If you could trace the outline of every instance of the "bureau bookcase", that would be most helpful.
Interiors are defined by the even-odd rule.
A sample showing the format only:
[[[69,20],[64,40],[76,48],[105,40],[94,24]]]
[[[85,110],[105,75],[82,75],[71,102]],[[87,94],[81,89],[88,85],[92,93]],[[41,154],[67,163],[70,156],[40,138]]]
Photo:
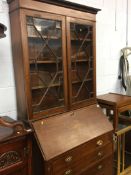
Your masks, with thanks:
[[[11,33],[16,87],[17,100],[18,118],[24,121],[29,121],[34,130],[34,137],[37,145],[42,155],[43,165],[39,174],[67,175],[72,174],[90,174],[92,175],[104,173],[107,175],[112,175],[112,127],[96,104],[96,52],[95,54],[96,46],[95,34],[96,32],[96,13],[100,10],[94,8],[81,5],[67,1],[59,0],[55,1],[51,0],[8,0],[10,12]],[[39,164],[36,165],[36,169],[40,169]],[[109,167],[105,164],[105,160],[107,160]],[[80,158],[76,155],[80,153]],[[83,161],[87,158],[87,162]]]

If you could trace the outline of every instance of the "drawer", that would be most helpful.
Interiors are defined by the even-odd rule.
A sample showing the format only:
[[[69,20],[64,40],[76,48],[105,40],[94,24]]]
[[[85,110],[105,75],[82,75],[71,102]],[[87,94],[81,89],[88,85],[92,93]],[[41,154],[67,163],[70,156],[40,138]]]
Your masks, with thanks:
[[[57,160],[57,161],[53,163],[53,173],[55,174],[64,175],[68,174],[68,171],[74,172],[72,173],[76,175],[78,174],[85,169],[87,169],[88,166],[98,162],[99,161],[107,157],[111,154],[113,153],[112,144],[110,143],[106,145],[91,152],[90,152],[87,150],[81,150],[81,152],[76,152],[76,154],[71,156],[69,156],[62,160]],[[59,165],[58,163],[59,161]]]
[[[74,148],[75,149],[69,151],[62,155],[52,160],[53,169],[57,169],[57,167],[66,167],[66,166],[75,162],[76,162],[80,161],[78,160],[84,157],[90,153],[91,152],[95,152],[93,151],[98,150],[104,146],[111,143],[112,145],[113,141],[112,136],[112,132],[108,133],[107,133],[92,140],[91,140],[88,142],[84,144],[79,146],[80,147]]]
[[[84,172],[83,172],[78,175],[113,175],[113,157],[111,156],[109,157],[108,157],[105,159],[101,161]]]
[[[9,170],[10,169],[14,168],[16,165],[17,167],[22,166],[26,163],[27,158],[26,153],[27,155],[27,142],[26,137],[22,137],[18,139],[12,139],[12,140],[5,143],[0,144],[0,172],[5,172]]]

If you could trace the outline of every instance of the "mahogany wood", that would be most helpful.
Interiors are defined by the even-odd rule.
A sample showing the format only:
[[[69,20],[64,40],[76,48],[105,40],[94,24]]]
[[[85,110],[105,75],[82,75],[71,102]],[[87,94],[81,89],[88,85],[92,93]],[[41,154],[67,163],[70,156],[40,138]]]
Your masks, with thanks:
[[[114,112],[113,117],[113,122],[114,130],[116,131],[118,128],[119,118],[119,114],[122,112],[124,112],[131,109],[131,97],[126,95],[119,94],[113,93],[109,93],[107,94],[101,95],[97,97],[97,100],[100,106],[103,108],[107,109],[107,112],[111,110],[115,111]]]
[[[44,161],[44,169],[47,169],[47,172],[44,174],[50,174],[50,173],[63,175],[70,170],[74,175],[80,174],[86,171],[91,167],[95,168],[95,166],[97,170],[97,164],[103,160],[104,161],[108,156],[112,157],[113,153],[112,136],[112,127],[102,112],[100,108],[96,107],[96,105],[92,105],[92,106],[70,112],[45,119],[37,120],[39,121],[32,122],[33,127],[35,131],[35,136],[37,139],[38,145],[42,153]],[[109,165],[110,171],[109,175],[112,175],[112,166],[113,165]],[[112,159],[110,159],[110,164],[111,164]],[[104,173],[108,170],[103,170]],[[96,122],[97,119],[100,122]]]
[[[58,116],[51,117],[46,119],[42,119],[34,122],[32,124],[34,128],[41,146],[44,151],[44,154],[47,160],[51,159],[56,156],[61,154],[66,151],[91,140],[91,138],[96,138],[104,133],[108,132],[111,128],[111,124],[107,122],[107,121],[106,117],[103,117],[102,111],[100,109],[93,105],[93,106],[88,107],[67,113],[62,114]],[[93,145],[95,146],[94,148],[89,144],[90,149],[95,149],[97,145]],[[54,147],[54,143],[57,143],[57,147]],[[108,136],[106,140],[108,143]],[[100,122],[95,122],[97,120]],[[52,137],[52,139],[48,138]],[[91,135],[89,134],[92,133]]]
[[[12,175],[16,174],[23,175],[31,175],[32,173],[31,167],[32,161],[32,153],[31,134],[32,133],[31,129],[27,130],[26,129],[23,124],[22,122],[18,122],[14,121],[8,122],[9,118],[5,117],[1,117],[0,120],[0,174],[5,175]]]
[[[76,3],[69,1],[65,0],[67,1],[59,0],[56,1],[52,0],[37,0],[35,1],[46,2],[52,4],[58,5],[61,6],[68,8],[71,8],[76,10],[80,10],[86,12],[95,14],[99,11],[101,10],[99,9],[98,9],[90,7],[77,3]]]
[[[8,0],[9,6],[11,26],[11,31],[13,55],[15,74],[17,95],[18,117],[21,120],[30,121],[31,125],[34,130],[33,147],[33,175],[68,175],[72,174],[79,175],[89,174],[90,171],[95,174],[101,174],[112,175],[112,157],[113,153],[112,126],[102,112],[96,105],[96,53],[95,49],[96,45],[95,36],[95,25],[97,9],[71,3],[67,2],[63,4],[62,0],[56,1],[46,0],[42,2],[34,0]],[[41,91],[46,91],[47,84],[45,87],[41,87],[37,78],[30,77],[30,73],[36,65],[33,67],[33,60],[30,59],[30,54],[35,50],[29,48],[32,43],[28,40],[37,40],[37,45],[40,38],[49,43],[49,34],[46,36],[41,34],[41,27],[46,28],[51,31],[54,26],[57,31],[57,29],[62,32],[60,38],[62,42],[61,46],[62,50],[62,63],[59,64],[60,58],[57,62],[57,65],[63,66],[63,75],[62,79],[64,86],[64,104],[53,108],[41,110],[39,105],[39,112],[35,113],[32,104],[40,100]],[[52,60],[52,56],[46,60],[43,55],[43,60],[39,60],[37,56],[37,69],[38,67],[40,72],[44,70],[52,73],[55,70],[54,65],[56,60]],[[86,39],[90,47],[87,48],[88,56],[86,54],[86,61],[83,57],[83,50],[79,53],[80,57],[76,62],[74,60],[78,53],[74,54],[71,58],[71,46],[70,42],[75,42],[77,46],[81,49]],[[71,38],[71,28],[70,26],[72,22],[77,23],[80,32],[85,30],[87,35],[90,30],[89,38],[83,35],[75,38]],[[79,70],[80,76],[84,78],[82,82],[80,77],[75,78],[72,70],[71,69],[71,59],[76,64],[87,65],[87,70],[83,71],[84,66]],[[83,89],[77,100],[76,98],[74,104],[71,100],[72,94],[77,94],[83,87]],[[48,94],[48,100],[52,103],[54,94]],[[38,89],[43,89],[35,94],[33,97],[37,99],[32,99],[32,93]],[[31,35],[27,28],[32,26],[34,27]],[[57,90],[58,82],[55,82],[52,87]],[[57,34],[50,39],[50,41],[58,39]],[[109,172],[107,174],[107,167],[104,161],[108,161]],[[55,25],[51,26],[51,21],[55,21]],[[73,84],[74,91],[72,93],[71,83]],[[33,25],[36,20],[38,22],[36,26]],[[88,88],[84,86],[84,82],[88,85]],[[45,107],[50,106],[48,102]],[[49,50],[53,49],[48,45]],[[56,23],[60,22],[61,26]],[[45,21],[46,25],[42,25]],[[77,30],[75,26],[73,30]],[[88,83],[85,82],[87,78]],[[86,92],[88,92],[88,98],[86,93]],[[37,32],[37,35],[33,34]],[[61,97],[59,100],[63,100]],[[99,169],[102,169],[100,173]],[[87,97],[85,100],[84,96]],[[86,72],[88,76],[86,77]]]
[[[68,77],[70,78],[68,78],[69,84],[69,103],[71,107],[69,108],[74,109],[76,109],[80,107],[87,106],[87,105],[96,103],[96,73],[95,69],[96,71],[96,67],[95,58],[96,58],[95,51],[95,42],[96,44],[95,37],[95,24],[92,22],[88,20],[84,20],[75,18],[67,17],[67,39],[68,37],[67,44],[67,51],[68,67],[68,75],[71,75],[72,71],[71,66],[71,55],[70,57],[71,53],[71,44],[70,40],[71,42],[70,27],[70,23],[82,24],[89,25],[93,26],[93,54],[94,58],[93,65],[93,86],[92,90],[94,93],[93,97],[88,100],[82,101],[78,101],[77,103],[73,104],[72,101],[72,89],[71,78],[75,76],[73,75]],[[84,92],[83,95],[87,93],[85,92]],[[74,88],[73,93],[75,90]]]
[[[15,74],[16,86],[17,100],[18,118],[22,120],[30,120],[39,118],[45,116],[49,116],[67,111],[72,109],[76,109],[85,106],[96,103],[96,61],[95,56],[96,58],[95,49],[96,45],[95,36],[95,24],[93,18],[95,18],[94,12],[88,13],[83,12],[79,10],[70,9],[50,4],[42,3],[37,1],[27,0],[18,0],[14,1],[9,1],[10,11],[11,30],[12,42],[13,57]],[[28,38],[28,34],[26,20],[26,16],[30,16],[42,19],[58,20],[62,22],[62,45],[64,78],[64,105],[57,107],[52,108],[34,113],[33,114],[32,104],[34,105],[33,101],[37,103],[41,98],[40,93],[36,93],[35,97],[38,100],[32,99],[31,88],[31,82],[32,78],[30,78],[30,72],[29,53]],[[72,104],[71,98],[72,94],[71,81],[71,70],[70,52],[71,48],[70,43],[71,39],[70,34],[70,23],[72,22],[77,23],[83,25],[89,25],[93,26],[93,44],[92,48],[93,52],[93,68],[92,66],[93,71],[92,82],[88,82],[89,91],[93,92],[92,96],[88,99],[75,101],[77,102]],[[81,92],[80,97],[84,97],[87,90],[83,88],[82,94]],[[78,83],[75,88],[75,85],[73,92],[77,93],[79,87],[77,87]],[[51,100],[50,96],[47,97]],[[68,56],[68,61],[66,60]],[[38,64],[43,64],[42,62]],[[34,7],[36,8],[31,8]]]
[[[112,166],[112,160],[113,162],[112,157],[108,156],[110,157],[108,157],[104,160],[100,162],[94,167],[95,166],[90,167],[87,171],[82,173],[81,175],[109,175],[113,173]]]
[[[15,10],[19,8],[23,8],[33,10],[37,10],[37,11],[53,13],[61,15],[65,15],[69,14],[67,15],[71,17],[75,17],[79,18],[78,17],[82,19],[87,19],[93,21],[97,20],[96,19],[94,13],[95,10],[95,13],[99,11],[99,9],[92,8],[92,11],[88,12],[82,12],[80,7],[79,10],[75,10],[70,8],[71,7],[67,8],[59,6],[53,5],[53,3],[52,4],[46,3],[43,2],[43,3],[37,1],[31,0],[9,0],[7,1],[9,4],[10,12]],[[87,6],[84,7],[88,8]],[[54,2],[55,4],[56,2],[56,1]],[[94,12],[93,10],[94,9]]]

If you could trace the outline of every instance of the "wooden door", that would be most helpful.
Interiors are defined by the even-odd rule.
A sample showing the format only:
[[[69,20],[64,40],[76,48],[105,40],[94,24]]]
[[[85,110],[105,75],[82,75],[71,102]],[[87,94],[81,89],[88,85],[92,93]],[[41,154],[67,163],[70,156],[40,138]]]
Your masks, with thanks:
[[[23,10],[23,26],[24,24],[23,35],[27,36],[23,42],[26,40],[27,44],[26,48],[23,49],[27,51],[28,55],[25,55],[24,59],[25,61],[25,67],[27,84],[28,104],[32,118],[45,115],[49,115],[65,111],[67,104],[67,82],[66,63],[65,38],[65,17],[48,13],[40,13],[42,12]],[[28,61],[27,59],[28,56]]]
[[[80,106],[80,107],[88,104],[89,103],[94,103],[96,95],[95,70],[95,26],[93,22],[88,22],[90,21],[80,19],[67,17],[67,37],[68,57],[68,69],[69,89],[70,105],[72,108]]]

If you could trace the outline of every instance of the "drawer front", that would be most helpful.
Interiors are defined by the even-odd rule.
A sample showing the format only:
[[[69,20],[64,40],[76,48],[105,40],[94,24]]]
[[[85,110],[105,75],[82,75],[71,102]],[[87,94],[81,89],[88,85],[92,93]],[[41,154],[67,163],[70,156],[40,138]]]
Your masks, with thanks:
[[[85,170],[89,166],[93,164],[98,162],[99,161],[104,159],[114,152],[112,150],[112,143],[111,145],[110,143],[100,148],[98,148],[94,151],[92,152],[87,153],[89,154],[82,155],[78,153],[76,153],[76,156],[80,158],[76,160],[78,161],[73,161],[73,157],[72,159],[71,156],[66,158],[65,161],[66,161],[67,158],[68,161],[70,161],[65,164],[57,164],[57,166],[54,162],[53,167],[53,173],[56,175],[56,174],[63,175],[71,174],[71,172],[76,175]],[[88,150],[86,151],[88,152]]]
[[[111,157],[108,157],[105,159],[101,161],[95,165],[90,168],[86,171],[78,175],[113,175],[113,156],[109,156]]]
[[[15,164],[18,168],[18,166],[21,166],[27,162],[27,141],[25,137],[22,137],[22,138],[14,140],[12,140],[6,143],[0,144],[0,172],[5,172],[9,170],[10,169],[14,168]]]
[[[102,158],[107,156],[107,154],[111,154],[113,150],[112,149],[112,133],[110,133],[99,137],[92,140],[88,143],[82,145],[77,148],[72,150],[65,154],[63,155],[65,156],[60,157],[56,160],[52,162],[53,170],[54,173],[57,173],[61,171],[61,170],[65,170],[69,167],[73,166],[73,167],[78,164],[80,164],[79,162],[83,162],[82,164],[83,166],[87,166],[89,164]],[[75,167],[80,168],[82,167],[80,165]],[[86,158],[86,162],[85,160]]]

